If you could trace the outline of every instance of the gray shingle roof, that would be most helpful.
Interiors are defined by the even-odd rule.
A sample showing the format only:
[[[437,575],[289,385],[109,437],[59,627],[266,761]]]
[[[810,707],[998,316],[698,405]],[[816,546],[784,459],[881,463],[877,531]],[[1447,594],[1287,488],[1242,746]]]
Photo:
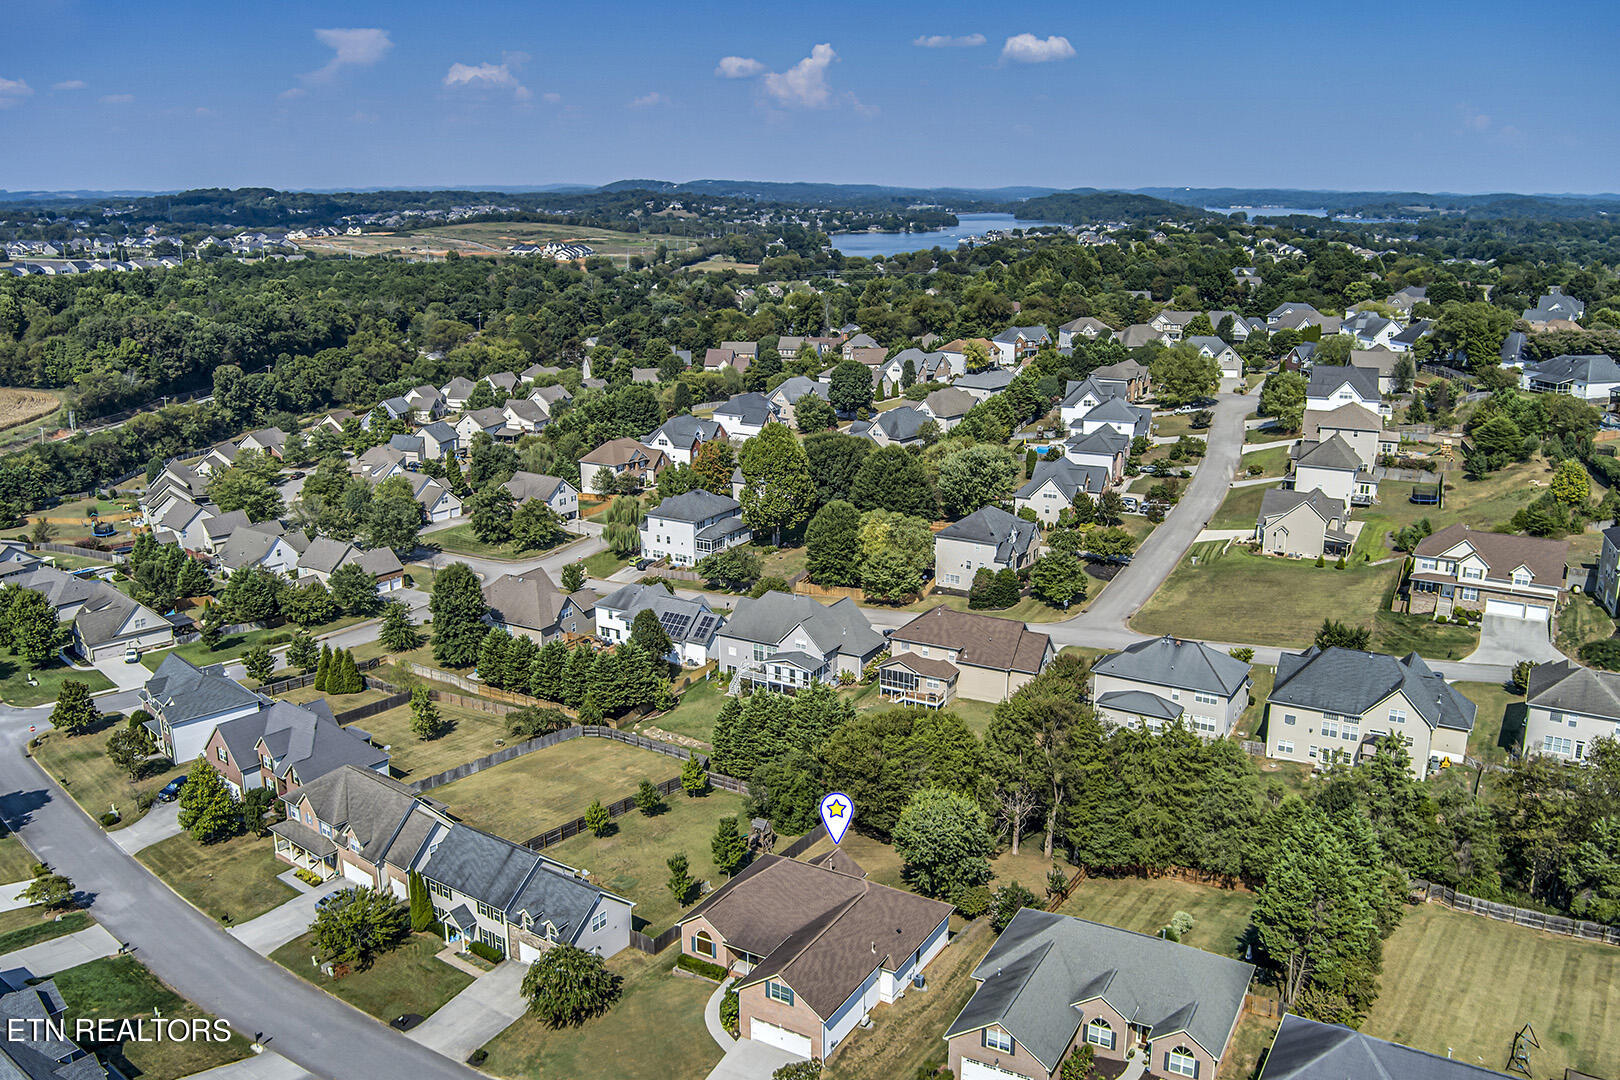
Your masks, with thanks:
[[[623,585],[597,603],[598,610],[617,612],[624,623],[631,623],[641,611],[651,609],[658,615],[662,626],[674,641],[708,642],[724,624],[723,616],[713,613],[703,600],[688,600],[673,595],[660,585]]]
[[[287,777],[294,769],[301,783],[313,780],[347,764],[367,769],[386,768],[390,756],[336,723],[327,709],[324,713],[287,702],[278,701],[249,716],[227,721],[216,728],[241,769],[251,770],[258,756],[253,750],[261,738],[275,762],[274,771],[278,777]]]
[[[1088,434],[1074,436],[1065,442],[1065,446],[1069,452],[1113,456],[1128,452],[1132,441],[1130,437],[1112,427],[1101,427]]]
[[[178,654],[170,653],[162,662],[140,692],[142,699],[152,705],[173,725],[243,707],[262,701],[261,697],[226,675],[222,664],[200,668]]]
[[[1365,400],[1379,401],[1378,372],[1374,369],[1343,365],[1318,364],[1312,369],[1307,387],[1306,398],[1330,398],[1339,388],[1347,383]]]
[[[717,495],[700,488],[664,500],[656,507],[648,511],[648,516],[690,523],[700,522],[722,514],[734,517],[740,510],[742,505],[727,495]]]
[[[483,593],[490,608],[492,617],[507,625],[543,631],[556,626],[569,596],[561,591],[543,570],[538,567],[521,575],[504,574],[484,586]]]
[[[997,507],[987,506],[941,530],[935,537],[991,545],[995,547],[995,561],[1004,563],[1026,553],[1038,535],[1038,525],[1020,518]]]
[[[1109,481],[1109,470],[1101,465],[1077,463],[1064,457],[1044,458],[1038,462],[1030,480],[1016,492],[1015,497],[1026,499],[1032,497],[1049,481],[1054,482],[1064,498],[1072,502],[1076,494],[1083,490],[1090,494],[1100,494]]]
[[[1589,383],[1603,383],[1620,382],[1620,363],[1605,354],[1583,354],[1579,355],[1561,355],[1528,367],[1527,371],[1534,379],[1546,382],[1560,383],[1568,381],[1579,381]]]
[[[1182,707],[1149,692],[1130,690],[1104,693],[1098,697],[1097,704],[1103,708],[1161,720],[1167,722],[1177,719],[1182,715]]]
[[[1238,692],[1249,679],[1249,665],[1200,642],[1181,640],[1166,635],[1161,637],[1131,645],[1098,661],[1093,669],[1096,673],[1162,686],[1205,691],[1229,697]]]
[[[776,417],[774,407],[765,395],[757,393],[747,393],[734,396],[714,410],[713,416],[725,423],[727,419],[734,418],[743,425],[762,427]]]
[[[981,985],[946,1032],[947,1038],[998,1023],[1049,1069],[1054,1069],[1079,1028],[1084,1003],[1100,998],[1133,1025],[1148,1028],[1155,1042],[1182,1033],[1218,1059],[1241,1010],[1254,970],[1251,965],[1160,938],[1030,908],[1020,910],[971,975]]]
[[[873,422],[891,441],[902,443],[917,439],[923,426],[931,422],[933,418],[914,407],[907,405],[879,413],[873,418]]]
[[[1325,523],[1336,519],[1343,521],[1346,516],[1344,504],[1339,500],[1333,499],[1318,489],[1313,488],[1309,491],[1301,491],[1294,489],[1272,488],[1264,493],[1258,515],[1258,521],[1262,523],[1288,512],[1303,503],[1309,505]]]
[[[526,912],[536,925],[551,922],[565,940],[574,941],[604,891],[581,878],[561,872],[554,863],[529,849],[458,823],[439,840],[419,869],[424,875],[500,910],[515,922]]]
[[[1620,721],[1620,675],[1588,669],[1566,659],[1556,662],[1541,664],[1532,669],[1529,679],[1527,701],[1528,705]]]
[[[1290,1013],[1285,1015],[1267,1057],[1261,1080],[1412,1080],[1500,1080],[1501,1072],[1382,1040],[1344,1026],[1317,1022]]]
[[[1361,460],[1341,435],[1335,434],[1312,447],[1305,447],[1295,463],[1297,468],[1302,467],[1356,471],[1363,467]]]
[[[512,494],[515,501],[520,504],[531,499],[549,500],[566,481],[558,477],[544,474],[538,474],[519,470],[502,486]]]
[[[808,636],[825,655],[834,651],[852,658],[863,658],[877,651],[886,643],[882,635],[874,631],[861,609],[848,597],[826,607],[811,598],[771,591],[758,598],[740,599],[723,632],[723,636],[774,646],[780,644],[794,628],[802,624]]]
[[[807,394],[812,394],[826,400],[830,397],[830,387],[804,376],[794,376],[785,380],[773,390],[771,396],[779,396],[787,403],[792,405]]]
[[[985,371],[961,375],[954,380],[952,385],[961,388],[992,393],[998,392],[1006,388],[1016,376],[1014,372],[1004,369],[990,369]]]
[[[655,437],[662,431],[675,446],[687,446],[695,442],[712,440],[718,437],[721,431],[721,425],[713,420],[706,420],[686,413],[671,417],[649,434],[642,441],[650,445]]]
[[[1128,381],[1103,378],[1099,378],[1094,375],[1083,380],[1070,380],[1067,384],[1062,406],[1073,406],[1089,396],[1101,402],[1113,398],[1127,398],[1129,390]]]
[[[1299,653],[1284,653],[1280,655],[1270,701],[1359,716],[1399,690],[1430,726],[1466,731],[1472,730],[1478,706],[1449,685],[1414,652],[1403,658],[1335,647],[1324,650],[1315,647]]]

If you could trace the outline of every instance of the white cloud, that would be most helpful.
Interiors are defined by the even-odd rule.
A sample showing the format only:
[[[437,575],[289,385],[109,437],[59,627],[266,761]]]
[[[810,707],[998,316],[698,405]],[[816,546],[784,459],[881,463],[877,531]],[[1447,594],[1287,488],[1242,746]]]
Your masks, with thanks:
[[[104,95],[98,99],[103,104],[115,105],[132,103],[135,99],[133,94],[129,93],[115,93],[113,94]]]
[[[293,87],[282,91],[277,97],[283,100],[293,100],[307,96],[307,91],[300,87]]]
[[[913,42],[915,46],[927,48],[977,47],[986,43],[986,36],[980,33],[975,33],[967,35],[956,36],[946,35],[925,35],[917,37]]]
[[[1001,54],[1002,60],[1026,63],[1038,63],[1068,59],[1076,55],[1076,51],[1066,37],[1055,35],[1042,39],[1028,32],[1010,37],[1006,40]]]
[[[86,89],[88,84],[83,80],[74,79],[59,82],[52,85],[51,89],[54,91],[73,91]]]
[[[631,108],[647,108],[671,104],[669,99],[658,91],[653,91],[633,99],[630,103]]]
[[[525,54],[514,54],[507,57],[507,61],[500,64],[486,63],[471,65],[457,62],[451,65],[443,81],[443,86],[493,90],[510,90],[517,101],[528,101],[532,96],[531,91],[521,83],[511,69],[513,64],[523,62],[518,58]]]
[[[737,56],[726,56],[720,60],[715,70],[715,75],[726,78],[745,78],[754,76],[762,73],[766,70],[765,65],[756,59]]]
[[[0,109],[12,107],[33,94],[33,90],[24,79],[13,80],[0,76]]]
[[[1492,126],[1492,118],[1487,114],[1478,111],[1467,105],[1459,105],[1458,110],[1463,124],[1466,128],[1478,132],[1488,132]]]
[[[771,96],[784,105],[807,108],[825,107],[831,99],[831,92],[826,79],[827,69],[837,58],[837,54],[828,43],[814,45],[810,56],[802,59],[786,72],[764,74],[764,87]]]
[[[334,51],[333,57],[323,67],[300,77],[306,82],[320,83],[330,81],[345,67],[362,67],[374,65],[382,59],[393,46],[389,31],[377,28],[333,28],[313,30],[317,40]]]
[[[562,101],[562,94],[555,92],[546,92],[541,95],[542,101],[548,104],[556,104]]]

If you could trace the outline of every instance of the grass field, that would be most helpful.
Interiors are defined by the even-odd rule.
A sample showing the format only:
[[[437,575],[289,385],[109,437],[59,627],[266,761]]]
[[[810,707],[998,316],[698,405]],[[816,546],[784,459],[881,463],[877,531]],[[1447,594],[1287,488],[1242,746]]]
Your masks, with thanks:
[[[1570,595],[1564,607],[1557,615],[1557,630],[1555,642],[1559,649],[1573,658],[1577,658],[1580,645],[1613,637],[1616,631],[1616,622],[1585,592],[1578,595]]]
[[[90,916],[81,910],[62,913],[59,919],[56,913],[35,905],[4,913],[0,917],[0,955],[88,928],[91,924]]]
[[[71,680],[87,684],[92,694],[111,689],[114,684],[99,671],[93,668],[71,667],[56,659],[41,669],[32,669],[20,658],[7,655],[0,658],[0,700],[17,707],[28,707],[54,702],[60,695],[62,683]],[[30,686],[26,680],[31,672],[38,686]]]
[[[520,549],[516,543],[491,544],[478,540],[474,535],[470,521],[427,534],[424,538],[425,543],[436,545],[446,552],[479,557],[503,559],[518,559],[541,554],[578,538],[578,534],[568,533],[558,545],[541,549]]]
[[[1290,447],[1280,446],[1251,452],[1243,455],[1240,471],[1246,477],[1250,468],[1258,466],[1263,470],[1259,475],[1281,477],[1287,474]]]
[[[679,774],[680,762],[675,758],[605,739],[579,738],[510,761],[432,790],[427,794],[446,803],[457,816],[480,828],[518,842],[582,814],[594,799],[600,798],[604,804],[633,795],[642,779],[660,782]]]
[[[1266,701],[1273,687],[1275,676],[1275,668],[1265,665],[1251,665],[1250,704],[1238,721],[1234,729],[1234,737],[1251,739],[1256,738],[1265,715]]]
[[[605,579],[625,566],[629,565],[630,559],[617,556],[610,550],[605,550],[585,558],[583,562],[587,575],[592,578]]]
[[[1526,1023],[1532,1024],[1542,1049],[1531,1051],[1531,1072],[1536,1077],[1562,1076],[1565,1067],[1603,1076],[1611,1073],[1620,1057],[1620,949],[1609,945],[1579,941],[1426,904],[1409,911],[1385,946],[1380,996],[1361,1028],[1367,1033],[1493,1069],[1506,1067],[1514,1034]]]
[[[703,1009],[715,986],[706,980],[671,974],[677,951],[672,948],[655,957],[628,948],[607,961],[607,967],[623,979],[620,999],[607,1013],[572,1029],[551,1030],[535,1017],[524,1015],[484,1047],[489,1056],[481,1068],[494,1075],[532,1080],[702,1080],[723,1055],[704,1025]]]
[[[39,420],[53,413],[60,407],[61,401],[56,394],[44,390],[28,388],[0,387],[0,431]]]
[[[271,953],[269,958],[330,994],[379,1019],[388,1020],[407,1012],[428,1016],[472,982],[471,976],[435,957],[446,945],[438,936],[430,933],[415,933],[399,947],[376,958],[371,967],[336,979],[327,977],[310,961],[315,952],[312,934],[303,934]]]
[[[289,868],[275,858],[273,842],[267,838],[242,836],[211,844],[201,844],[185,832],[140,850],[136,857],[182,897],[225,926],[245,922],[276,907],[298,894],[275,877]]]
[[[721,674],[706,681],[697,683],[683,693],[676,707],[651,721],[652,725],[664,730],[706,742],[711,741],[715,718],[727,699],[726,691],[730,680]]]
[[[1504,764],[1508,756],[1508,747],[1503,744],[1504,728],[1514,742],[1518,739],[1515,733],[1522,731],[1525,707],[1523,698],[1497,683],[1456,682],[1455,687],[1477,705],[1476,721],[1468,742],[1468,754],[1490,764]]]
[[[749,829],[742,796],[716,790],[696,799],[678,791],[667,797],[667,810],[650,818],[637,811],[613,819],[616,830],[600,839],[587,832],[545,849],[545,854],[569,865],[588,870],[594,883],[636,902],[634,914],[637,927],[655,935],[670,926],[683,910],[665,885],[669,875],[666,859],[677,852],[688,856],[692,878],[718,886],[726,880],[714,868],[709,842],[721,817],[741,816],[740,826],[745,835]]]
[[[172,768],[134,783],[107,758],[105,744],[114,727],[108,723],[97,731],[70,737],[58,732],[49,732],[31,753],[39,764],[92,816],[98,816],[115,806],[123,816],[114,829],[130,824],[141,816],[137,811],[136,800],[141,793],[154,794],[172,779],[184,774],[185,768]]]
[[[71,1023],[80,1018],[152,1018],[155,1014],[167,1019],[211,1019],[208,1014],[167,987],[133,957],[125,955],[96,960],[55,974],[54,981],[66,1004],[66,1019]],[[247,1038],[235,1033],[226,1041],[127,1041],[117,1045],[87,1046],[104,1059],[110,1059],[124,1075],[149,1080],[174,1080],[245,1058],[250,1052]]]
[[[1247,891],[1209,886],[1172,878],[1087,878],[1060,907],[1061,913],[1146,934],[1155,934],[1168,923],[1177,911],[1184,911],[1194,917],[1193,929],[1183,938],[1183,943],[1234,958],[1242,958],[1255,897]]]
[[[1410,496],[1414,487],[1432,486],[1432,480],[1422,484],[1404,481],[1385,481],[1379,485],[1379,502],[1371,507],[1357,509],[1352,516],[1366,522],[1356,550],[1371,552],[1375,559],[1391,554],[1385,535],[1427,517],[1436,531],[1456,523],[1467,524],[1476,528],[1492,528],[1505,524],[1515,512],[1541,495],[1552,472],[1539,457],[1529,462],[1512,465],[1477,481],[1464,479],[1459,467],[1448,468],[1444,474],[1446,489],[1442,508],[1411,503]]]
[[[443,254],[453,250],[464,255],[505,255],[509,247],[520,242],[544,243],[549,240],[576,240],[591,246],[597,255],[613,257],[623,266],[629,254],[651,255],[660,243],[675,253],[696,246],[694,238],[654,233],[631,233],[576,225],[507,221],[451,224],[390,233],[374,232],[358,236],[318,237],[301,242],[299,247],[314,252],[368,255],[395,252],[411,254]]]
[[[502,719],[494,715],[439,704],[440,715],[450,723],[450,729],[438,739],[426,741],[419,739],[411,730],[412,712],[408,704],[354,722],[358,726],[373,736],[374,745],[389,746],[391,774],[397,779],[416,781],[494,752],[499,748],[495,743],[506,735]]]

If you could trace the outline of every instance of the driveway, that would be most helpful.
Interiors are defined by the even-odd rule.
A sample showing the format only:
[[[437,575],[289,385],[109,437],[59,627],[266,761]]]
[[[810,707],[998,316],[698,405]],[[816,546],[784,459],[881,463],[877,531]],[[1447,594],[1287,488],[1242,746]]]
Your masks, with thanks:
[[[307,1071],[277,1054],[266,1051],[223,1066],[190,1075],[184,1080],[316,1080]]]
[[[183,831],[178,822],[179,804],[176,800],[167,803],[161,802],[155,803],[144,816],[132,824],[107,835],[124,851],[133,854],[151,845],[176,835]]]
[[[9,985],[19,985],[28,977],[44,977],[116,953],[120,944],[104,927],[93,925],[84,930],[30,946],[0,956],[0,975]],[[18,978],[19,971],[27,974]]]
[[[142,663],[126,663],[122,652],[114,656],[106,656],[92,663],[92,667],[111,681],[119,691],[137,690],[144,686],[151,673]]]
[[[804,1060],[801,1056],[749,1039],[739,1039],[735,1045],[709,1073],[707,1080],[769,1080],[775,1070],[786,1064]]]
[[[314,919],[316,903],[324,897],[342,889],[354,887],[353,883],[339,877],[299,895],[266,913],[229,929],[228,933],[261,955],[267,956],[276,949],[308,930]]]
[[[1540,662],[1561,660],[1566,658],[1551,642],[1549,623],[1498,615],[1487,615],[1482,619],[1480,644],[1474,652],[1463,658],[1463,663],[1513,666],[1520,661],[1529,660]]]
[[[448,1057],[463,1060],[475,1050],[489,1042],[525,1013],[528,1005],[520,994],[520,984],[529,966],[509,959],[478,978],[409,1033],[408,1037]]]

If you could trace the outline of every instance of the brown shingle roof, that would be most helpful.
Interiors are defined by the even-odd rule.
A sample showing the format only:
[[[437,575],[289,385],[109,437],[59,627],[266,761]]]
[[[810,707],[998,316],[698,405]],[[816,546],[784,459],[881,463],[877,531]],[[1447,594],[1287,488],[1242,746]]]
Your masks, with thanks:
[[[1325,428],[1330,431],[1341,430],[1373,430],[1382,433],[1384,429],[1384,421],[1381,417],[1361,405],[1350,403],[1330,411],[1310,410],[1305,413],[1302,435],[1306,441],[1320,441],[1320,431]]]
[[[1472,530],[1466,525],[1452,525],[1424,539],[1414,550],[1414,555],[1431,557],[1438,556],[1465,541],[1487,564],[1487,578],[1509,580],[1514,569],[1522,565],[1530,569],[1535,584],[1557,588],[1563,587],[1569,545],[1567,541]]]
[[[958,663],[1006,671],[1039,672],[1050,641],[1049,635],[1030,631],[1024,623],[970,612],[956,611],[942,605],[921,615],[892,633],[892,641],[938,646],[958,650]]]
[[[604,443],[579,459],[582,465],[623,465],[639,457],[647,461],[647,467],[656,471],[661,470],[666,461],[663,451],[649,448],[632,438],[619,438]]]

